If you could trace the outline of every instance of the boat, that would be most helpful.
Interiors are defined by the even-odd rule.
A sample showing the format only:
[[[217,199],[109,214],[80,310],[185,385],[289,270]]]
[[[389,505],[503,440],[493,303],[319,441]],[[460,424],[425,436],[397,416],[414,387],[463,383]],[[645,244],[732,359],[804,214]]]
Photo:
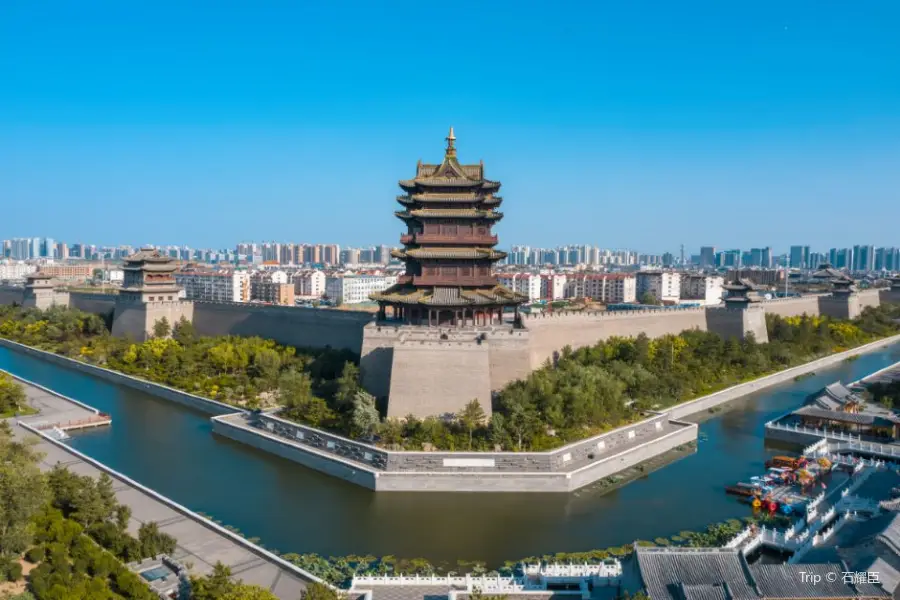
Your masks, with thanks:
[[[738,483],[731,486],[726,486],[725,489],[726,493],[741,496],[748,496],[746,497],[757,495],[760,491],[760,487],[756,485],[744,483]]]

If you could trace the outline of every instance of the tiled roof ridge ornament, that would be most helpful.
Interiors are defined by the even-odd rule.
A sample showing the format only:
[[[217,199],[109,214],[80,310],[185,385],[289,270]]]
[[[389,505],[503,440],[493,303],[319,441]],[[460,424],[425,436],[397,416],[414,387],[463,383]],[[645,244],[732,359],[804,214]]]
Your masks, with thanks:
[[[447,146],[445,154],[446,157],[456,157],[456,153],[455,142],[456,138],[454,134],[454,130],[453,126],[450,126],[448,135],[445,139],[447,142]]]

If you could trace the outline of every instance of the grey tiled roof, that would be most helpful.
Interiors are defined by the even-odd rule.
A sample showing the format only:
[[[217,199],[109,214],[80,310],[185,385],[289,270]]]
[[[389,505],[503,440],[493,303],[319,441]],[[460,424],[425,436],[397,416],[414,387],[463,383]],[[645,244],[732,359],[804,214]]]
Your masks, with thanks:
[[[877,587],[865,585],[866,591],[860,590],[849,584],[843,582],[843,573],[848,569],[839,563],[828,563],[824,564],[758,564],[750,566],[750,572],[762,596],[766,598],[818,598],[853,599],[863,597],[889,597],[884,591]]]
[[[879,581],[882,587],[890,593],[894,592],[900,583],[900,572],[884,559],[880,557],[876,557],[870,564],[859,569],[871,573],[877,573]]]
[[[742,556],[737,551],[721,549],[659,549],[638,547],[636,553],[641,577],[648,592],[653,600],[671,599],[680,600],[682,586],[712,586],[726,584],[731,598],[738,600],[746,600],[759,598],[751,586]]]
[[[891,548],[896,554],[900,554],[900,514],[894,514],[890,520],[888,520],[884,528],[877,537],[877,539]]]
[[[729,600],[724,586],[712,585],[682,585],[682,593],[685,600]]]
[[[827,419],[840,422],[867,425],[875,425],[885,427],[892,425],[899,421],[896,417],[885,415],[876,415],[869,413],[850,413],[839,411],[828,410],[812,405],[807,405],[795,411],[796,415]]]

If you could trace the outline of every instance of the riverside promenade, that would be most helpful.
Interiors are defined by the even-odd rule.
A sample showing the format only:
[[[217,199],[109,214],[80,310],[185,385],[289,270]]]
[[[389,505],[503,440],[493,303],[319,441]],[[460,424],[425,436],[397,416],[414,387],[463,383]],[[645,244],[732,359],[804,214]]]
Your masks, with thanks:
[[[40,414],[9,420],[18,425],[12,429],[19,439],[31,438],[37,440],[37,449],[45,455],[39,467],[46,472],[59,463],[77,474],[98,478],[104,471],[112,477],[117,500],[133,509],[129,530],[135,535],[141,524],[152,521],[157,523],[160,530],[176,538],[178,545],[171,558],[189,566],[192,573],[202,575],[211,571],[216,562],[220,562],[229,567],[234,578],[269,589],[278,597],[287,600],[298,600],[307,584],[316,578],[278,557],[226,530],[185,508],[54,439],[36,428],[43,424],[53,424],[90,418],[98,412],[87,405],[55,393],[48,389],[15,377],[23,385],[30,404],[40,410]]]

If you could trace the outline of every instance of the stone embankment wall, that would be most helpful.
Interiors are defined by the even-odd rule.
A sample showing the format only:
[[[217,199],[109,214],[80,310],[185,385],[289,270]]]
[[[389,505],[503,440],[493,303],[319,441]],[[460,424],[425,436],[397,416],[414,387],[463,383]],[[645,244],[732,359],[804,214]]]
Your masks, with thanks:
[[[671,420],[669,414],[659,414],[637,423],[547,452],[419,452],[389,451],[361,442],[281,419],[271,414],[215,417],[212,423],[214,432],[261,449],[266,450],[337,477],[379,491],[439,491],[568,492],[587,485],[695,440],[697,435],[696,425]]]
[[[701,398],[678,405],[669,409],[673,419],[680,419],[696,413],[701,412],[771,386],[791,381],[798,376],[826,368],[845,360],[850,357],[877,350],[900,342],[900,335],[896,335],[849,350],[824,357],[813,361],[719,391]]]
[[[231,414],[242,410],[231,405],[188,393],[160,384],[154,383],[135,377],[110,370],[4,339],[0,339],[0,346],[6,347],[18,352],[39,358],[55,364],[101,378],[116,384],[122,385],[145,392],[164,399],[213,415]]]

